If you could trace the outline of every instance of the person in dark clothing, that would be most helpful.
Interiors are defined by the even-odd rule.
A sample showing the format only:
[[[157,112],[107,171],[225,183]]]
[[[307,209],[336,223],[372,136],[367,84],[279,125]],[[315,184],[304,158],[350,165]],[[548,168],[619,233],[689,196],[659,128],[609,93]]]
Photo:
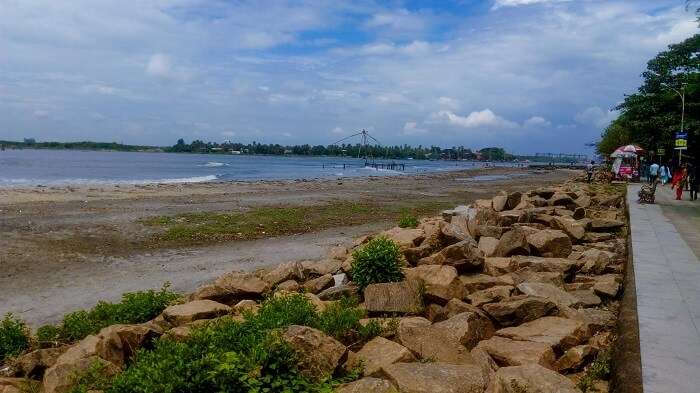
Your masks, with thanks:
[[[688,168],[688,180],[689,184],[690,196],[691,201],[697,200],[698,190],[700,187],[700,179],[698,179],[698,169],[697,165],[693,165]]]

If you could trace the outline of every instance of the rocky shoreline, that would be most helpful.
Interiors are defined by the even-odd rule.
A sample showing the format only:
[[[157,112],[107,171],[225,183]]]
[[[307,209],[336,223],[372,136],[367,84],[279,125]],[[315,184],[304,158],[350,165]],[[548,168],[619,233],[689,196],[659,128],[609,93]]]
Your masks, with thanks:
[[[98,361],[105,373],[117,373],[127,365],[137,349],[162,336],[181,341],[212,320],[226,318],[242,320],[259,309],[264,297],[282,297],[299,292],[321,311],[344,297],[356,297],[367,316],[359,323],[383,325],[382,333],[370,340],[347,345],[314,328],[300,325],[285,326],[279,334],[300,358],[299,367],[304,374],[319,377],[361,367],[361,378],[338,387],[336,392],[488,392],[493,393],[610,391],[610,352],[613,347],[628,250],[624,199],[619,189],[568,182],[561,186],[522,192],[504,193],[444,212],[441,216],[421,220],[416,228],[394,228],[376,235],[358,239],[352,248],[337,247],[323,260],[285,263],[274,268],[253,273],[231,272],[189,294],[182,303],[169,306],[156,318],[144,324],[110,326],[70,346],[38,349],[20,356],[3,369],[6,377],[0,378],[0,393],[21,392],[21,386],[35,385],[45,393],[70,392],[76,376]],[[375,237],[386,237],[398,245],[405,260],[403,281],[368,284],[361,292],[352,280],[353,252]]]

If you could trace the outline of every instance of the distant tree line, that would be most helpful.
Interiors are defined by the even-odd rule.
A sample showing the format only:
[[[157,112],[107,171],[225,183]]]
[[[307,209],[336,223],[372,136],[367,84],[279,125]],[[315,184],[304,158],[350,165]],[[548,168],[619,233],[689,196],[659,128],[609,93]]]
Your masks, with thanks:
[[[477,152],[462,146],[457,146],[450,148],[443,148],[435,146],[425,147],[421,145],[415,147],[407,145],[401,145],[389,146],[352,144],[322,145],[311,145],[307,144],[287,146],[278,144],[263,144],[255,142],[248,144],[229,142],[220,143],[195,140],[187,144],[183,139],[179,139],[175,145],[163,149],[168,152],[207,153],[213,153],[228,154],[235,153],[257,155],[286,155],[366,157],[400,159],[412,158],[417,159],[439,159],[490,160],[494,161],[513,160],[514,156],[506,153],[504,149],[495,147],[485,148]]]
[[[26,138],[23,142],[13,141],[8,141],[0,140],[0,147],[8,149],[43,149],[66,150],[99,150],[122,151],[160,151],[160,148],[151,146],[129,145],[112,142],[94,142],[90,141],[68,142],[37,142],[32,138]]]

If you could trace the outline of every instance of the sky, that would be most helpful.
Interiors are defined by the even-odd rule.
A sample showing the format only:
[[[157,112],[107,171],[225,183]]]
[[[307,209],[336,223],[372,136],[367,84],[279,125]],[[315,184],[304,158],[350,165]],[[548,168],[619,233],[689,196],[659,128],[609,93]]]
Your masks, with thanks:
[[[364,128],[384,144],[482,147],[499,145],[515,153],[554,152],[587,152],[586,143],[595,142],[606,125],[618,115],[611,109],[639,86],[646,62],[660,51],[699,32],[695,14],[685,8],[684,0],[517,0],[365,1],[81,0],[0,0],[0,139],[75,140],[116,141],[130,144],[171,145],[179,138],[194,140],[327,145]]]

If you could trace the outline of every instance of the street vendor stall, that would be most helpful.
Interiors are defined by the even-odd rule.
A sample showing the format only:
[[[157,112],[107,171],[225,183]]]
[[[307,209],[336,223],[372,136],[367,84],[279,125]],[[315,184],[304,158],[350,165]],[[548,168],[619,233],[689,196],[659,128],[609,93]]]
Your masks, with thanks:
[[[616,178],[626,180],[638,180],[640,176],[639,169],[640,163],[639,156],[644,153],[644,149],[636,145],[626,145],[618,148],[609,156],[614,159],[612,166],[612,170]]]

